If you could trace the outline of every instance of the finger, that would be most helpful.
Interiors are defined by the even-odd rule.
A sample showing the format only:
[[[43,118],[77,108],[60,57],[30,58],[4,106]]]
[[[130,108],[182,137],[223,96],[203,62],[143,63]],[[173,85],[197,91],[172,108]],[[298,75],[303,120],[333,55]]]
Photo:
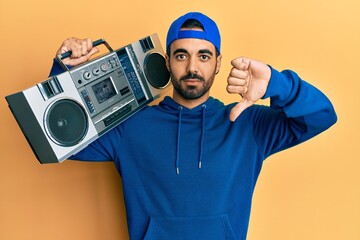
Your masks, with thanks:
[[[70,38],[68,39],[66,39],[62,44],[56,53],[56,55],[59,55],[64,53],[70,51],[70,46],[69,48],[70,42]]]
[[[90,57],[100,51],[99,50],[99,49],[95,47],[93,48],[92,48],[90,52],[83,56],[76,58],[67,58],[63,60],[64,63],[70,66],[75,66],[83,63],[89,60]]]
[[[86,40],[82,40],[77,38],[70,38],[66,40],[63,45],[63,51],[62,53],[66,52],[71,51],[71,58],[78,58],[88,53],[87,48],[88,48],[87,45]]]
[[[83,57],[75,58],[67,58],[63,60],[63,63],[70,66],[76,66],[87,61],[87,57],[85,56],[81,56]]]
[[[99,49],[97,47],[93,47],[89,53],[88,55],[90,56],[94,54],[99,52]]]
[[[80,45],[81,43],[81,53],[82,55],[86,55],[91,51],[92,47],[92,40],[90,38],[86,38],[88,39],[81,40]]]
[[[80,40],[76,38],[68,38],[64,43],[64,52],[62,52],[62,53],[66,52],[71,51],[71,57],[76,58],[81,56],[81,47]]]
[[[249,73],[248,71],[240,70],[234,67],[230,72],[229,76],[242,79],[247,79],[249,77]]]
[[[242,101],[238,103],[234,106],[230,112],[230,113],[229,117],[230,121],[234,122],[243,111],[252,105],[254,104],[250,102],[245,99],[242,99]]]
[[[242,86],[247,84],[247,80],[245,79],[238,78],[230,76],[229,76],[227,80],[228,85]]]
[[[242,57],[238,58],[237,58],[231,61],[231,65],[237,69],[242,70],[248,70],[250,63],[250,59]]]
[[[90,59],[91,56],[99,52],[99,49],[97,47],[93,47],[90,51],[90,53],[89,51],[86,55],[87,60]]]
[[[227,92],[231,94],[241,94],[241,95],[247,92],[248,89],[247,86],[238,86],[228,85],[226,88]]]
[[[81,56],[87,55],[88,54],[88,50],[87,41],[85,40],[80,41],[79,43],[81,46],[79,50],[80,50],[81,54]]]
[[[93,42],[91,38],[87,38],[86,40],[85,38],[87,45],[87,51],[90,52],[93,48]]]

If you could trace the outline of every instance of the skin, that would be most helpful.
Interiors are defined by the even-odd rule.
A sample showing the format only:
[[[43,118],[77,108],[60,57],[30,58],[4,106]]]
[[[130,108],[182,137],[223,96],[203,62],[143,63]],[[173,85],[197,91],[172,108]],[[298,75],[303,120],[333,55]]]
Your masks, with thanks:
[[[69,58],[65,58],[63,61],[64,64],[71,66],[75,66],[85,62],[89,60],[90,57],[98,52],[99,52],[98,48],[94,47],[93,48],[92,39],[89,38],[83,39],[76,38],[72,37],[74,38],[69,38],[65,40],[64,41],[56,53],[56,56],[64,53],[70,51],[72,52],[72,54]]]
[[[262,62],[256,60],[243,57],[239,57],[231,61],[232,68],[229,75],[228,80],[227,91],[232,94],[240,94],[242,97],[241,101],[236,104],[233,108],[231,112],[229,117],[231,121],[235,121],[238,116],[246,109],[254,104],[264,96],[266,92],[268,85],[270,81],[271,74],[271,70],[269,66]]]
[[[176,40],[170,45],[170,56],[166,55],[166,63],[171,75],[171,80],[174,86],[173,95],[173,99],[180,104],[190,109],[200,105],[208,99],[210,95],[210,90],[216,75],[220,69],[222,55],[216,57],[214,45],[206,40],[188,38]],[[230,121],[235,121],[238,116],[247,108],[253,105],[265,95],[271,76],[271,71],[269,66],[262,62],[252,59],[243,57],[239,57],[231,61],[232,68],[227,79],[227,92],[231,94],[239,94],[242,98],[234,107],[231,111],[229,117]],[[66,65],[75,66],[87,61],[91,56],[99,51],[97,48],[92,46],[92,40],[89,38],[84,39],[74,38],[68,38],[61,45],[56,54],[61,54],[68,51],[72,52],[71,56],[63,61]]]
[[[221,54],[216,58],[216,50],[213,44],[204,40],[187,38],[174,41],[170,47],[170,56],[166,55],[166,59],[167,67],[171,75],[171,80],[174,86],[173,95],[173,99],[178,103],[190,109],[200,105],[208,99],[210,94],[210,89],[215,79],[215,75],[219,72],[221,64]]]

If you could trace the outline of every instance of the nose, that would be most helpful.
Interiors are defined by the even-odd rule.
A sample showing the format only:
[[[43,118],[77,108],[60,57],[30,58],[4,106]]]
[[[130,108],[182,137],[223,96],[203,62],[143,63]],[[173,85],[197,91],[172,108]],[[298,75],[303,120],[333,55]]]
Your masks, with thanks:
[[[190,59],[189,57],[188,66],[187,65],[188,69],[187,69],[189,73],[193,73],[194,74],[198,73],[198,69],[197,58],[195,57],[191,57]]]

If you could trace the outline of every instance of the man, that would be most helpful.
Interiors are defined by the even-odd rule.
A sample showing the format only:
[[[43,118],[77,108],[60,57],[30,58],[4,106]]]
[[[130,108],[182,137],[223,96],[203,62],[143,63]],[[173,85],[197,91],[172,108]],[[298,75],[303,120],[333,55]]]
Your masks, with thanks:
[[[147,107],[97,140],[72,158],[93,161],[113,161],[122,177],[130,239],[197,239],[215,240],[228,239],[246,239],[253,191],[264,159],[277,152],[298,144],[322,132],[336,122],[336,115],[330,101],[317,89],[300,79],[297,74],[290,70],[279,72],[264,63],[249,58],[237,58],[231,62],[233,67],[228,78],[227,92],[242,95],[242,100],[238,103],[226,105],[208,95],[210,88],[221,66],[220,33],[214,21],[200,13],[188,13],[174,21],[168,32],[166,47],[166,61],[174,88],[172,98],[167,97],[156,106]],[[98,50],[91,47],[91,40],[67,39],[58,50],[58,54],[71,50],[73,55],[65,64],[76,65],[85,61]],[[260,99],[271,98],[270,107],[253,104]],[[54,64],[51,74],[57,74],[59,67]]]

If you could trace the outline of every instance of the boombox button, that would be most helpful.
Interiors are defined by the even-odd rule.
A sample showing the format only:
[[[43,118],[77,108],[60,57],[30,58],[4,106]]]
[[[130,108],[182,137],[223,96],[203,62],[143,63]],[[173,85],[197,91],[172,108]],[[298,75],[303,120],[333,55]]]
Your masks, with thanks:
[[[87,71],[86,70],[83,74],[84,79],[89,80],[91,77],[91,73]]]
[[[105,72],[109,69],[109,65],[107,63],[103,63],[102,65],[101,63],[100,69],[104,72]]]
[[[113,59],[114,60],[109,60],[109,62],[112,68],[115,68],[117,65],[116,61]]]
[[[94,69],[93,67],[92,73],[95,75],[99,75],[100,71],[100,69],[96,67]]]

